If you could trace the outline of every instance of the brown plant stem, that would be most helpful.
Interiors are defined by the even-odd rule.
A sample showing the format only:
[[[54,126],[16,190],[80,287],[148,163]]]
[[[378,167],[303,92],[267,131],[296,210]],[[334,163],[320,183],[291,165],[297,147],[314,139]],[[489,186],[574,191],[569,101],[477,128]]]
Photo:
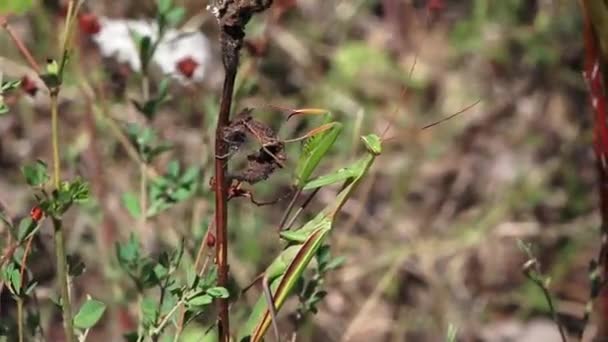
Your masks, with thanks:
[[[217,235],[217,240],[216,257],[218,268],[218,285],[226,288],[228,281],[228,274],[227,251],[228,247],[227,234],[227,192],[228,184],[225,173],[227,165],[227,159],[219,158],[215,158],[215,223]],[[226,71],[219,114],[216,129],[215,156],[221,156],[226,154],[226,144],[223,143],[222,133],[224,129],[229,123],[229,119],[236,73],[238,62],[233,65],[226,67]],[[223,298],[218,300],[219,320],[219,329],[220,341],[224,342],[228,342],[230,338],[229,325],[228,300]]]
[[[228,180],[226,176],[227,159],[218,157],[228,154],[227,147],[223,137],[224,128],[229,124],[231,107],[235,80],[239,63],[239,56],[245,35],[244,28],[254,13],[260,12],[270,7],[272,0],[224,0],[215,2],[211,9],[216,16],[220,29],[220,39],[222,58],[225,74],[222,94],[216,129],[215,144],[215,220],[217,241],[216,260],[218,267],[218,285],[224,287],[228,285],[228,270],[227,253],[228,249],[227,232],[227,218]],[[220,342],[230,342],[229,313],[228,299],[218,299],[218,325]]]
[[[32,69],[34,69],[37,73],[40,72],[40,68],[36,61],[33,57],[29,50],[18,36],[12,29],[7,20],[5,16],[0,16],[0,25],[4,28],[15,45],[21,54],[26,60]]]

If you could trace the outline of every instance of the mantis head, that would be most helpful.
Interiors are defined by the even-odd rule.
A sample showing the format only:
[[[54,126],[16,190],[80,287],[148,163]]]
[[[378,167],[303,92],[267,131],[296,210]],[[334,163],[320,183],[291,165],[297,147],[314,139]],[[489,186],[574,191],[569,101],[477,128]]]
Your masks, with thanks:
[[[370,135],[362,136],[361,138],[366,147],[367,150],[371,153],[375,155],[380,155],[382,152],[382,142],[380,137],[374,134],[368,134]]]

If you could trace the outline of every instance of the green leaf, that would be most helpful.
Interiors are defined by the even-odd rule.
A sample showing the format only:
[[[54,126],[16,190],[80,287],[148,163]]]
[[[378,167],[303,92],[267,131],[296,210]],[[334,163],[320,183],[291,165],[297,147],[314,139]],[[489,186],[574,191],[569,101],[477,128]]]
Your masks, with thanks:
[[[1,93],[12,90],[18,88],[21,83],[21,80],[15,80],[11,81],[8,81],[1,84],[0,89],[0,93]]]
[[[170,266],[170,257],[168,252],[167,251],[163,251],[159,254],[158,259],[158,264],[168,269]]]
[[[25,217],[27,218],[22,219],[19,224],[17,240],[22,243],[34,230],[37,226],[37,223],[33,221],[30,217]]]
[[[157,279],[162,279],[168,275],[169,273],[169,272],[168,268],[164,266],[159,263],[154,266],[154,270],[155,276]]]
[[[329,262],[326,264],[325,269],[327,271],[335,269],[340,267],[345,263],[346,259],[345,257],[341,256],[340,256],[333,259]]]
[[[4,15],[9,14],[17,15],[25,13],[33,7],[33,0],[2,0],[0,3],[0,14]]]
[[[83,330],[88,329],[92,327],[100,320],[104,313],[107,306],[102,302],[92,299],[88,299],[80,308],[78,312],[74,317],[73,322],[75,327]]]
[[[331,261],[331,253],[329,245],[322,245],[317,252],[316,256],[318,264],[324,266]]]
[[[133,218],[137,219],[140,217],[141,213],[140,205],[139,200],[135,194],[131,192],[128,192],[123,194],[122,199],[123,204],[129,213]]]
[[[200,172],[199,168],[195,167],[191,167],[187,169],[185,173],[181,176],[180,181],[183,184],[188,184],[194,182],[195,182],[199,179],[200,173]]]
[[[155,269],[156,263],[151,261],[151,260],[147,258],[142,260],[143,261],[140,266],[139,276],[138,278],[140,285],[144,288],[149,288],[155,286],[159,284],[159,279]]]
[[[6,277],[9,281],[10,285],[10,289],[13,294],[18,295],[21,291],[21,285],[22,285],[20,272],[19,269],[13,265],[12,263],[13,267],[11,267],[7,273],[8,277]]]
[[[142,103],[134,100],[131,102],[135,105],[136,109],[146,116],[146,118],[151,119],[157,114],[158,110],[162,104],[169,100],[168,92],[169,90],[169,78],[164,78],[166,79],[161,80],[158,87],[158,91],[156,96]],[[151,56],[148,57],[151,58]]]
[[[170,178],[175,179],[179,176],[180,168],[179,163],[177,160],[173,160],[168,164],[167,169],[167,176],[172,177]]]
[[[296,178],[295,185],[298,188],[303,187],[308,181],[310,177],[321,161],[325,156],[340,134],[343,127],[341,123],[333,122],[330,128],[309,138],[304,142],[300,158],[297,165],[295,173]]]
[[[223,287],[215,287],[207,289],[206,293],[214,298],[229,298],[229,293],[227,289]]]
[[[213,297],[207,294],[204,294],[197,296],[188,300],[187,303],[188,306],[202,306],[211,304],[213,301]]]
[[[118,262],[124,267],[127,268],[133,263],[139,260],[139,254],[140,256],[139,247],[139,243],[134,234],[131,234],[129,241],[123,244],[117,244],[116,250]]]
[[[88,200],[90,197],[90,192],[89,183],[85,182],[80,179],[75,180],[67,184],[67,188],[66,190],[69,195],[70,200],[75,203],[81,203]]]
[[[40,186],[44,184],[49,181],[49,177],[47,169],[47,165],[42,161],[38,160],[35,164],[23,166],[22,172],[24,175],[27,183],[31,186]]]
[[[9,112],[9,107],[3,102],[1,96],[0,99],[0,115],[3,115]]]
[[[158,306],[155,300],[148,298],[144,298],[141,303],[142,319],[144,326],[149,326],[154,323],[158,314]]]
[[[168,95],[170,82],[169,78],[164,78],[159,82],[158,89],[158,93],[157,98],[156,96],[158,102],[161,103],[168,99]]]

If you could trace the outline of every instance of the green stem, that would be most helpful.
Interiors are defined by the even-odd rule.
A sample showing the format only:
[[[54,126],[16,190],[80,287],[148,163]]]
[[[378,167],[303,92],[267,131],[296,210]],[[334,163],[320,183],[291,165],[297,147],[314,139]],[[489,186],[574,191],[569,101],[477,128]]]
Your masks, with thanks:
[[[180,308],[183,303],[184,305],[184,300],[182,299],[167,313],[163,319],[154,330],[152,333],[153,336],[159,336],[162,331],[169,321],[172,315]]]
[[[55,248],[57,264],[57,281],[61,292],[63,320],[64,330],[67,342],[73,342],[73,333],[71,307],[67,274],[67,262],[64,237],[61,218],[53,217]],[[54,185],[57,190],[60,186],[61,176],[58,119],[58,91],[52,91],[51,95],[52,134],[53,163],[54,169]]]
[[[142,73],[142,94],[144,103],[148,101],[150,96],[150,84],[148,74],[146,69]]]
[[[167,279],[160,289],[160,296],[157,308],[157,311],[155,319],[155,326],[159,326],[158,322],[160,318],[162,312],[162,308],[163,306],[166,293],[166,288],[168,285],[169,279]],[[159,330],[158,333],[153,334],[152,337],[152,341],[155,342],[159,340],[161,330]]]
[[[147,167],[145,162],[141,161],[140,164],[140,234],[144,235],[146,227],[147,213]]]
[[[68,277],[67,259],[66,254],[65,241],[61,217],[52,217],[54,229],[54,234],[57,269],[57,281],[60,288],[65,339],[68,342],[74,342],[74,335]],[[59,189],[61,184],[61,174],[59,136],[59,128],[58,97],[60,90],[60,86],[50,88],[51,111],[52,121],[51,125],[52,133],[53,166],[54,172],[53,178],[55,189]],[[66,24],[64,30],[62,45],[62,57],[58,74],[60,82],[62,81],[65,67],[68,59],[70,46],[69,46],[73,24],[82,3],[82,1],[70,0],[68,4],[68,12],[66,18]]]
[[[24,340],[24,321],[23,304],[23,300],[20,296],[18,299],[17,297],[17,310],[18,330],[18,338],[19,342],[23,342]]]
[[[60,288],[64,330],[67,342],[74,342],[72,319],[71,307],[67,275],[67,266],[63,232],[61,219],[53,218],[55,245],[57,264],[57,272],[58,284]]]
[[[138,337],[137,342],[145,341],[144,340],[145,338],[143,322],[143,314],[141,306],[142,306],[143,299],[143,295],[141,291],[138,294],[138,302],[137,300],[138,306]]]
[[[55,92],[51,93],[51,105],[52,127],[52,143],[53,159],[54,181],[54,185],[57,190],[60,186],[61,178],[60,153],[58,137],[58,91]]]

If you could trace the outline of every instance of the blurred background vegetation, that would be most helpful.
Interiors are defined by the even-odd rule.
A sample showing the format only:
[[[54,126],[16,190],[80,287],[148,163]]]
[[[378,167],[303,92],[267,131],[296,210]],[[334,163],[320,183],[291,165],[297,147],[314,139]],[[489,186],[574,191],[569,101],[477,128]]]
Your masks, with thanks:
[[[533,243],[544,272],[551,275],[558,313],[571,331],[577,331],[588,295],[587,265],[598,249],[599,224],[589,109],[582,73],[582,23],[575,0],[487,0],[439,1],[411,0],[275,0],[272,10],[252,20],[238,78],[235,111],[251,106],[256,117],[272,124],[282,137],[297,137],[320,123],[313,118],[286,120],[285,113],[270,106],[286,108],[318,107],[328,109],[345,124],[345,132],[321,167],[325,172],[343,166],[362,150],[357,138],[364,133],[381,133],[389,125],[387,147],[353,200],[348,202],[331,238],[333,254],[347,258],[342,267],[328,276],[324,303],[299,333],[297,340],[350,341],[440,341],[452,325],[464,341],[554,341],[559,339],[541,292],[522,277],[521,268],[527,257],[517,247],[518,238]],[[68,249],[81,256],[88,269],[74,285],[76,294],[92,293],[114,307],[91,337],[100,341],[115,337],[129,327],[129,308],[114,261],[113,243],[126,240],[137,224],[124,205],[125,193],[136,191],[138,169],[121,146],[104,114],[122,123],[141,121],[130,100],[138,97],[138,81],[126,67],[100,56],[87,34],[80,31],[78,53],[71,62],[62,99],[62,139],[66,152],[65,172],[90,180],[97,196],[93,204],[69,217]],[[203,1],[175,0],[187,9],[185,20],[208,35],[213,56],[203,82],[185,85],[171,82],[170,97],[150,124],[161,138],[176,146],[153,165],[162,172],[171,160],[200,169],[201,181],[192,198],[162,213],[150,223],[150,253],[175,246],[185,235],[188,252],[193,256],[213,213],[213,197],[207,183],[212,175],[212,140],[218,108],[221,73],[215,24]],[[12,217],[26,216],[34,201],[20,174],[20,165],[50,156],[48,107],[44,94],[31,95],[24,91],[6,96],[12,112],[0,118],[0,201]],[[235,288],[245,287],[281,250],[275,232],[286,200],[274,206],[257,207],[243,199],[230,202],[230,269]],[[11,23],[40,61],[55,54],[61,19],[61,3],[48,0],[23,15],[11,18]],[[152,18],[155,12],[154,1],[120,1],[100,0],[87,2],[88,13],[115,18]],[[40,283],[39,298],[44,304],[52,296],[54,269],[49,256],[50,230],[47,226],[30,264]],[[286,168],[253,188],[257,198],[273,199],[288,192],[294,162],[289,160]],[[26,65],[6,34],[0,34],[0,70],[8,77],[19,78],[28,71],[14,65]],[[338,189],[323,189],[309,208],[310,213],[332,201]],[[255,296],[249,293],[231,308],[236,326]],[[420,128],[477,102],[481,102],[456,118],[422,132]],[[59,330],[60,317],[50,305],[44,312],[50,331]],[[200,334],[209,323],[203,320],[188,333]],[[2,314],[11,310],[11,300],[3,295]],[[290,328],[289,318],[281,324]]]

